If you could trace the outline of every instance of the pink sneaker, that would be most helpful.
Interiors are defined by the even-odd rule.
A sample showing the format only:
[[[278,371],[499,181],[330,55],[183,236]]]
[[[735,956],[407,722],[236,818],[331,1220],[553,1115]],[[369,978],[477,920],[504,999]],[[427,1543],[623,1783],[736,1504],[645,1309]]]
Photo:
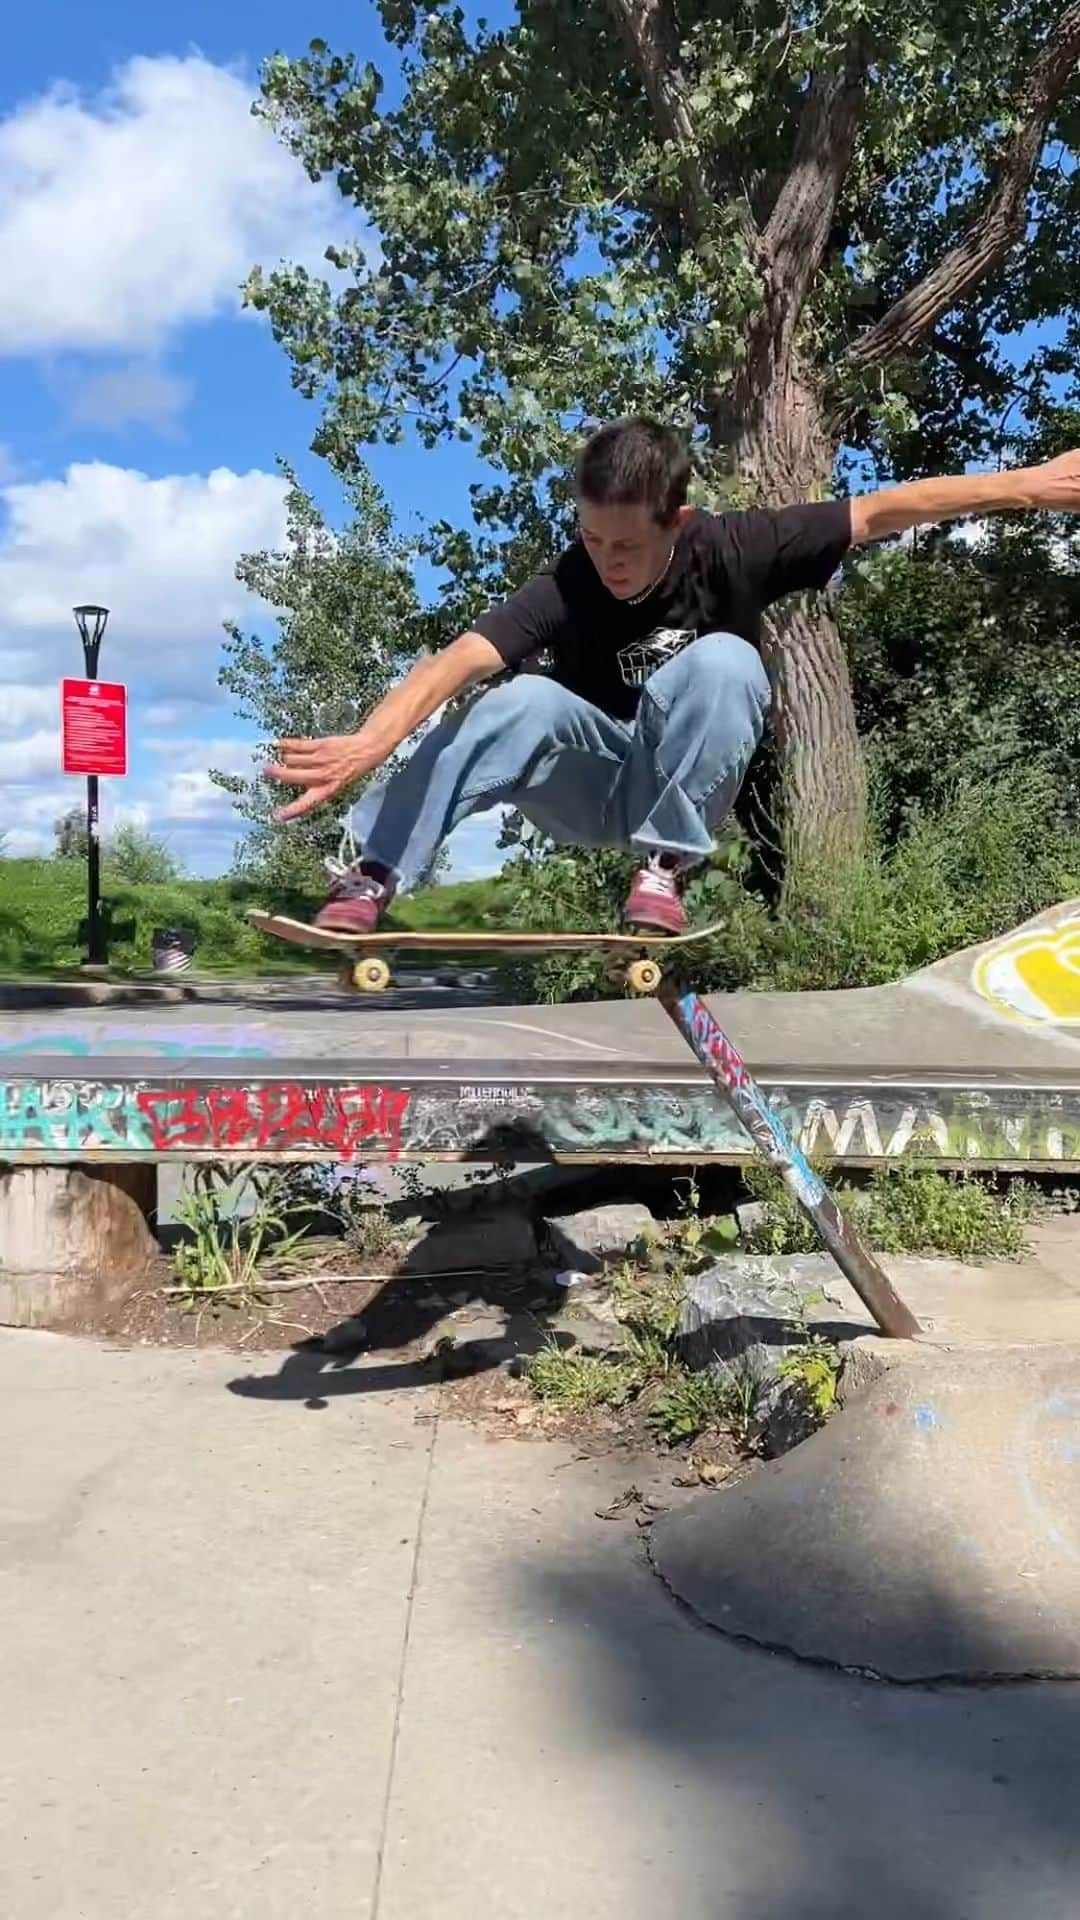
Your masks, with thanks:
[[[362,861],[343,866],[336,862],[328,862],[333,879],[326,901],[315,916],[312,924],[322,929],[347,933],[365,934],[374,932],[393,897],[395,889],[392,878],[381,869],[367,868]]]
[[[685,879],[685,871],[677,856],[656,853],[635,874],[629,895],[623,909],[623,918],[629,924],[653,932],[661,932],[675,936],[687,931],[688,921],[681,897]]]

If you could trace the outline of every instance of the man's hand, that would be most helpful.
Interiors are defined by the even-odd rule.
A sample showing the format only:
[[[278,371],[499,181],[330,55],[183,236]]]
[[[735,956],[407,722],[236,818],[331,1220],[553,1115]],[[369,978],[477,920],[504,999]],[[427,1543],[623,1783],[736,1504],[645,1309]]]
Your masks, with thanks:
[[[380,766],[388,756],[386,752],[365,741],[363,733],[312,739],[286,739],[275,744],[276,759],[265,766],[263,772],[267,779],[286,785],[303,788],[301,797],[274,811],[273,818],[276,823],[283,823],[307,814],[326,804],[337,794]]]
[[[1046,463],[1029,470],[1033,495],[1032,504],[1040,509],[1063,512],[1080,512],[1080,448],[1069,451]]]
[[[414,665],[404,680],[371,710],[357,734],[313,739],[286,739],[275,744],[276,759],[265,766],[262,773],[270,780],[306,789],[300,798],[275,811],[273,821],[283,823],[315,811],[353,783],[382,766],[398,748],[437,709],[468,686],[494,676],[505,664],[494,644],[471,630],[439,654],[426,658]]]

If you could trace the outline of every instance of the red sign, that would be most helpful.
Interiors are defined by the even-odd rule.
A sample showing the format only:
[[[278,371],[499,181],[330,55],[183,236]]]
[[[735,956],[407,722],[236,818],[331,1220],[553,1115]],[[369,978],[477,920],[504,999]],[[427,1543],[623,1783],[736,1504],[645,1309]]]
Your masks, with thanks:
[[[122,776],[127,772],[126,687],[122,684],[83,680],[65,679],[61,682],[62,738],[62,771],[67,774],[107,775]]]

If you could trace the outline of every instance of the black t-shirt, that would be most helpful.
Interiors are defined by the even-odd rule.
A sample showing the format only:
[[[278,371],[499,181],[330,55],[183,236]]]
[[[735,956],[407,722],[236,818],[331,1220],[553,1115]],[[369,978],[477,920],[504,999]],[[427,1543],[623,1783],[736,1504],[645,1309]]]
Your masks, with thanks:
[[[851,546],[850,502],[842,499],[772,510],[763,509],[720,515],[697,510],[681,530],[669,571],[648,598],[633,605],[613,597],[603,585],[581,541],[576,541],[555,564],[501,604],[491,607],[473,622],[471,627],[492,642],[510,669],[519,669],[546,653],[552,677],[611,715],[625,720],[634,717],[644,677],[690,640],[710,632],[732,632],[759,646],[762,611],[789,593],[825,587]]]

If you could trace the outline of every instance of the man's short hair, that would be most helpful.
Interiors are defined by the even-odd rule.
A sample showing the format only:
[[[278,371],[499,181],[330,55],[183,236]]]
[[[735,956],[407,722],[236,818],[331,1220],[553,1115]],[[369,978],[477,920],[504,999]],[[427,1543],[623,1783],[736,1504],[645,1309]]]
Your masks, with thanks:
[[[669,525],[686,502],[693,465],[684,439],[678,432],[644,417],[612,423],[591,435],[577,462],[576,484],[579,497],[593,505],[645,505],[659,525]]]

